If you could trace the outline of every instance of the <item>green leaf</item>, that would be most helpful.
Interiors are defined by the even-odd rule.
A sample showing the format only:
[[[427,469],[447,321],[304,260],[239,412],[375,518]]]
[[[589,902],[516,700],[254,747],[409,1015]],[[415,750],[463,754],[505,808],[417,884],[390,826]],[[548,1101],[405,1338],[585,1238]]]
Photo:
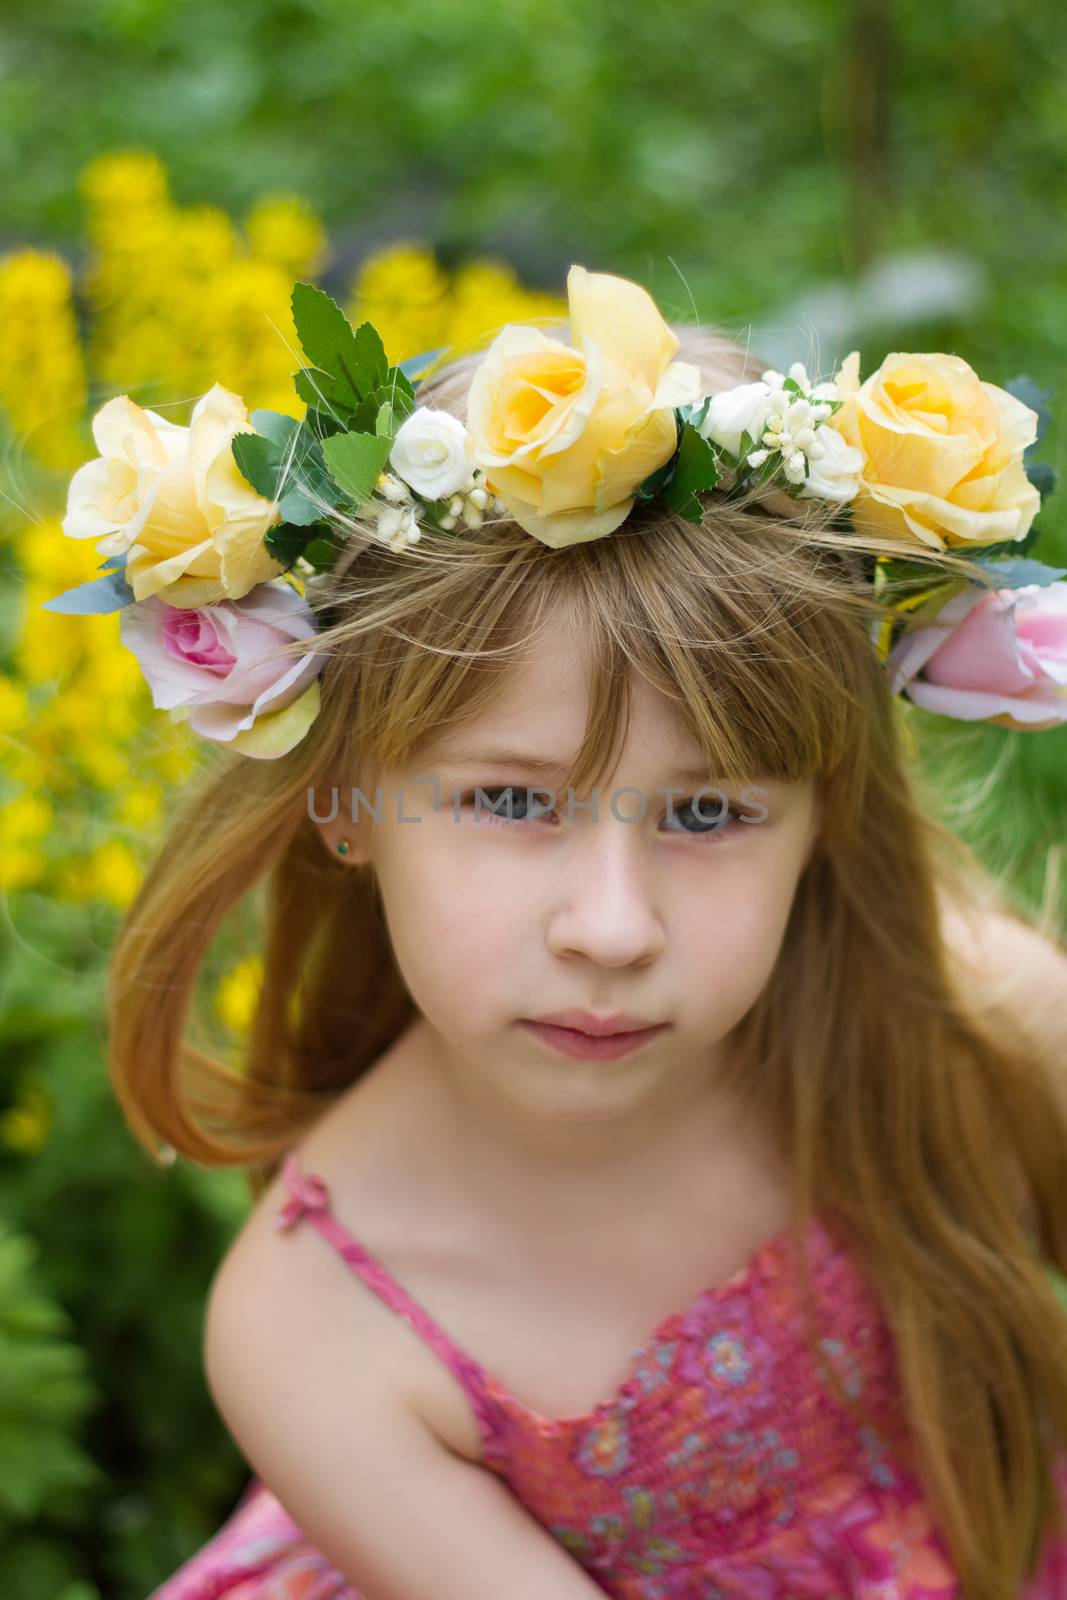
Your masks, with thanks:
[[[365,321],[355,330],[354,341],[357,354],[357,365],[356,372],[361,381],[364,392],[369,392],[385,382],[389,369],[389,365],[382,340],[378,331],[371,322]]]
[[[1057,475],[1054,468],[1050,464],[1028,462],[1024,460],[1024,467],[1030,483],[1039,491],[1043,500],[1048,498],[1055,492],[1057,484]]]
[[[313,437],[318,442],[337,433],[346,431],[344,422],[334,415],[318,408],[317,398],[313,395],[311,400],[306,402],[308,407],[304,420],[304,427]],[[297,388],[299,393],[300,387],[298,383]]]
[[[988,560],[984,558],[976,558],[974,563],[990,572],[996,579],[999,588],[1015,589],[1030,585],[1045,586],[1067,576],[1067,569],[1057,569],[1035,560]]]
[[[238,433],[232,439],[231,446],[233,457],[240,471],[252,488],[265,499],[272,501],[276,499],[281,457],[279,446],[270,439],[262,437],[257,433]]]
[[[351,432],[324,440],[322,448],[327,468],[335,481],[357,505],[370,498],[390,453],[392,440],[365,433]]]
[[[389,369],[385,381],[378,392],[384,391],[390,401],[398,418],[402,420],[416,409],[417,402],[414,387],[400,368],[394,367]]]
[[[676,408],[676,416],[680,426],[687,422],[699,430],[706,419],[713,396],[707,393],[700,403]]]
[[[250,413],[250,420],[253,424],[258,435],[270,441],[281,449],[288,448],[293,436],[302,426],[298,420],[285,413],[279,413],[264,409],[258,409]]]
[[[279,510],[284,521],[302,527],[307,527],[321,519],[323,513],[320,507],[315,504],[297,487],[286,490],[279,501]]]
[[[635,492],[635,499],[643,501],[653,498],[661,492],[673,476],[677,456],[677,452],[670,461],[650,475],[640,484]]]
[[[352,408],[385,379],[388,365],[380,336],[371,323],[365,322],[354,330],[338,304],[322,288],[298,281],[293,287],[291,301],[294,321],[303,351],[314,367],[317,382],[330,403]]]
[[[265,543],[272,556],[284,566],[287,570],[304,551],[311,537],[306,526],[295,525],[288,522],[282,522],[269,530],[265,537]]]
[[[666,489],[668,502],[674,510],[691,521],[700,522],[704,514],[697,494],[713,487],[721,480],[715,452],[710,444],[689,424],[684,424],[674,474]]]
[[[258,413],[272,419],[267,423],[273,438],[250,433],[235,435],[232,444],[234,458],[247,481],[262,497],[278,502],[283,521],[305,527],[320,519],[336,498],[336,488],[326,471],[319,442],[304,425],[291,418],[278,419],[277,414]]]
[[[377,391],[359,402],[348,414],[348,426],[347,431],[375,436],[378,415],[381,404],[386,402],[387,398]]]
[[[414,410],[416,405],[414,393],[407,381],[393,368],[390,379],[375,388],[349,412],[348,431],[361,432],[380,436],[379,417],[383,406],[391,406],[396,422],[394,433],[404,419]]]
[[[878,557],[876,569],[881,581],[894,584],[912,581],[931,582],[932,566],[917,562],[887,557]]]
[[[41,603],[41,608],[57,613],[76,615],[107,614],[121,609],[135,602],[135,596],[122,571],[110,570],[101,577],[74,587],[47,601]]]
[[[335,536],[320,535],[311,539],[302,553],[304,558],[319,572],[329,569],[343,541]]]
[[[375,424],[375,436],[394,438],[397,427],[396,417],[392,402],[387,400],[379,407]]]
[[[338,430],[344,427],[344,421],[334,416],[332,411],[335,383],[328,373],[312,367],[300,369],[294,376],[294,386],[299,397],[311,411],[315,410],[318,415],[327,418],[332,428]],[[346,414],[349,408],[343,405],[342,409]]]
[[[326,468],[321,443],[305,429],[300,438],[302,452],[298,459],[294,458],[292,480],[287,480],[286,487],[298,487],[311,501],[324,500],[331,506],[335,498],[335,488]]]

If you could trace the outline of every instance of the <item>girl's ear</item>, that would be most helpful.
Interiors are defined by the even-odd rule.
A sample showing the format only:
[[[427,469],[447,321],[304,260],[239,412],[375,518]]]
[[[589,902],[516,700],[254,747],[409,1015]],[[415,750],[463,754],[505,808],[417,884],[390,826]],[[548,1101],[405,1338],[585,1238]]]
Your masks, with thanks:
[[[334,858],[358,865],[366,864],[370,858],[366,815],[360,808],[357,822],[353,824],[349,798],[350,792],[345,786],[321,786],[308,790],[308,814],[326,850]]]

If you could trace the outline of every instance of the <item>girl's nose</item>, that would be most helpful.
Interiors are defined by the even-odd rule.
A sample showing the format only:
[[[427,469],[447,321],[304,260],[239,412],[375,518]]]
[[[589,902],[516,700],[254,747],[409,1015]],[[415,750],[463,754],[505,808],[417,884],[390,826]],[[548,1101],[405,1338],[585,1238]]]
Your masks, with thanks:
[[[548,934],[549,947],[556,956],[582,955],[605,966],[644,964],[658,956],[665,946],[665,933],[652,862],[648,859],[642,826],[608,815],[575,835],[572,849],[560,863],[561,878],[554,888]]]

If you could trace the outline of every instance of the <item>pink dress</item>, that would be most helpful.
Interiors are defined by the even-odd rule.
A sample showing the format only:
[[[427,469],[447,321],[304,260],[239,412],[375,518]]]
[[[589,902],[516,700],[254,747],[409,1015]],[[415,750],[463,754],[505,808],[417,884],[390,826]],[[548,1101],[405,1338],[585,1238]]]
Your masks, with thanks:
[[[551,1421],[528,1408],[451,1339],[331,1213],[328,1190],[320,1177],[302,1174],[292,1151],[282,1166],[290,1197],[274,1219],[284,1229],[305,1217],[369,1288],[413,1327],[462,1383],[483,1433],[485,1460],[531,1513],[615,1600],[958,1600],[961,1588],[907,1460],[891,1340],[871,1289],[841,1240],[821,1217],[811,1220],[806,1241],[817,1305],[834,1331],[821,1347],[843,1375],[846,1393],[862,1394],[878,1427],[861,1426],[820,1375],[805,1344],[786,1232],[769,1239],[728,1282],[701,1292],[689,1307],[668,1316],[632,1355],[626,1376],[614,1393],[585,1415]],[[359,1592],[308,1542],[264,1484],[255,1478],[218,1534],[150,1596],[152,1600],[361,1600]],[[1067,1539],[1049,1537],[1041,1566],[1020,1600],[1063,1600],[1067,1595]],[[1067,1460],[1058,1462],[1057,1480],[1067,1505]]]

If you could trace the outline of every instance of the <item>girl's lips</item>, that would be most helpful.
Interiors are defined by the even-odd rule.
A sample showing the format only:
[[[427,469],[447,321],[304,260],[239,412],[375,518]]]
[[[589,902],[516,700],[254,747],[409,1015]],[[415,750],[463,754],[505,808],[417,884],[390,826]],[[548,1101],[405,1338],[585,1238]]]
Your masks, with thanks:
[[[522,1019],[521,1025],[554,1049],[572,1058],[602,1060],[615,1059],[636,1051],[664,1031],[668,1025],[664,1024],[631,1032],[596,1037],[574,1029]]]

